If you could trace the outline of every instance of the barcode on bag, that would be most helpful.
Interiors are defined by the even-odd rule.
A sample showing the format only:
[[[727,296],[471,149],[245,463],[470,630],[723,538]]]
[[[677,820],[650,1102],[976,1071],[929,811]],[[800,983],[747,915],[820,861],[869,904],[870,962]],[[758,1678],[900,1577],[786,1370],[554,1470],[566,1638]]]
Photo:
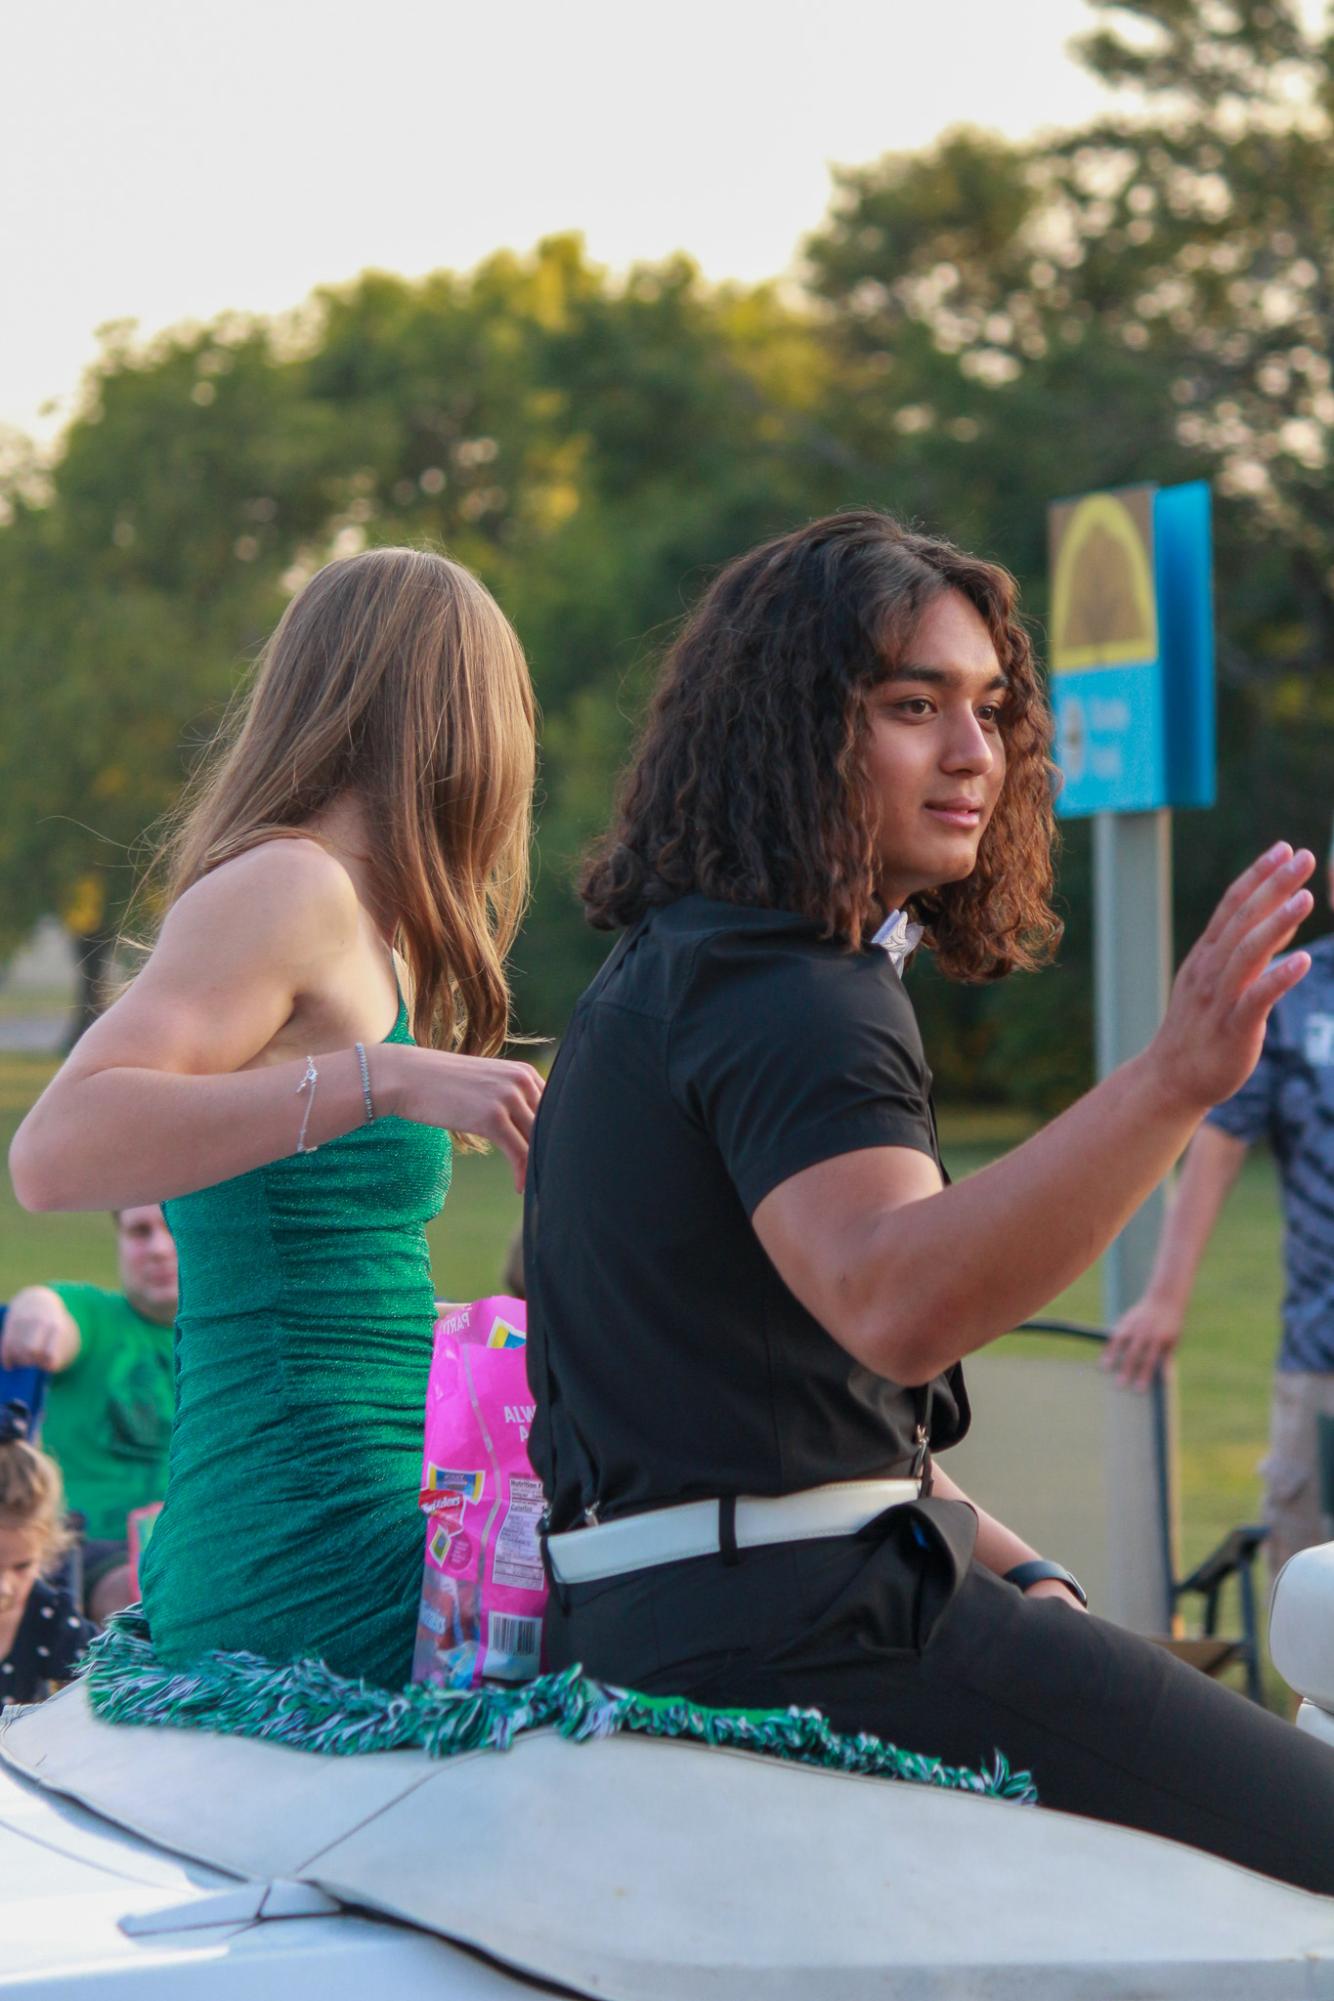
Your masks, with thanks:
[[[501,1679],[522,1680],[536,1675],[540,1663],[541,1619],[490,1612],[488,1619],[486,1654],[483,1672]]]

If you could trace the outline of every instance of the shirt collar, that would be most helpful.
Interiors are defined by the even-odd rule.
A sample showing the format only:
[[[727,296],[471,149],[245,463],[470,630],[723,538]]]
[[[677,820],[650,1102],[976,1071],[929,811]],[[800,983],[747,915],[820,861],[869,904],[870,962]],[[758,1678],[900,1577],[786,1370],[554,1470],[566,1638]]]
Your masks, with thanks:
[[[919,945],[924,931],[924,926],[911,920],[903,910],[897,909],[889,913],[885,921],[873,936],[872,943],[885,950],[895,968],[901,975],[903,963]]]

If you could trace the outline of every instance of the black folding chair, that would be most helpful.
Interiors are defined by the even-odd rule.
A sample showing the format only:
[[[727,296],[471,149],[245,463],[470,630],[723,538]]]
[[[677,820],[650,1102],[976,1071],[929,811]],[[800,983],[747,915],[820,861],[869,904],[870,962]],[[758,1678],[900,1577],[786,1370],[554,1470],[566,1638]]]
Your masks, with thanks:
[[[35,1444],[38,1440],[49,1379],[47,1373],[35,1366],[15,1369],[0,1368],[0,1406],[19,1400],[27,1406],[29,1414],[29,1437]],[[0,1336],[2,1336],[8,1309],[7,1304],[0,1304]]]
[[[1238,1527],[1185,1576],[1178,1576],[1175,1558],[1172,1455],[1167,1395],[1161,1380],[1133,1402],[1097,1364],[1108,1330],[1083,1323],[1042,1318],[1015,1330],[1025,1341],[1004,1340],[969,1357],[965,1370],[975,1411],[974,1431],[941,1462],[979,1502],[1045,1553],[1070,1565],[1089,1590],[1094,1609],[1132,1627],[1212,1676],[1240,1667],[1248,1696],[1263,1700],[1254,1563],[1268,1530],[1260,1524]],[[1129,1426],[1147,1501],[1138,1518],[1139,1548],[1130,1547],[1109,1476],[1109,1441],[1113,1398],[1123,1399],[1115,1414],[1122,1445]],[[1237,1617],[1221,1632],[1225,1595],[1236,1580]],[[1126,1593],[1138,1573],[1146,1588]],[[1186,1633],[1186,1613],[1198,1605],[1190,1621],[1198,1630]],[[1128,1614],[1117,1601],[1133,1599],[1135,1611]]]

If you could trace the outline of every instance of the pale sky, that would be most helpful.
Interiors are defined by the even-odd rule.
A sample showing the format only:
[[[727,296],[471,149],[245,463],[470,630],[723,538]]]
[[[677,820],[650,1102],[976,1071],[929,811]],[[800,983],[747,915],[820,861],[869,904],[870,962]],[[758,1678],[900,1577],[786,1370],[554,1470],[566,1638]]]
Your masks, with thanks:
[[[370,265],[415,275],[440,267],[466,268],[497,247],[526,249],[547,232],[582,229],[593,257],[615,268],[687,248],[714,278],[776,276],[827,206],[830,166],[924,145],[952,123],[981,123],[1013,136],[1083,121],[1106,99],[1064,50],[1092,16],[1077,0],[678,0],[652,8],[640,0],[240,0],[37,0],[4,12],[5,103],[0,125],[0,423],[49,438],[67,409],[102,322],[131,317],[146,331],[232,309],[278,312]]]

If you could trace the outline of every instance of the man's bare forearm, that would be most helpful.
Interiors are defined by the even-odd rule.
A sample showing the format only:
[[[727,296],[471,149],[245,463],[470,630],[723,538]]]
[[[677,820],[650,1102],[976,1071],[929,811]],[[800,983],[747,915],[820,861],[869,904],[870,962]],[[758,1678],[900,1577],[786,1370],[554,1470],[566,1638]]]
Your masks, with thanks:
[[[976,1561],[1002,1577],[1017,1565],[1042,1555],[1014,1531],[988,1513],[947,1474],[937,1458],[932,1467],[933,1493],[935,1497],[963,1501],[972,1508],[978,1519],[978,1533],[975,1548]]]
[[[1203,1255],[1224,1203],[1239,1174],[1247,1150],[1246,1143],[1208,1124],[1201,1127],[1187,1151],[1178,1182],[1169,1203],[1145,1296],[1184,1315]]]
[[[863,1358],[897,1380],[924,1381],[951,1362],[975,1350],[1038,1311],[1094,1262],[1176,1161],[1199,1121],[1198,1108],[1164,1099],[1159,1079],[1143,1059],[1134,1059],[1021,1147],[961,1183],[877,1218],[859,1277],[870,1314],[878,1313],[884,1332],[868,1331]]]

